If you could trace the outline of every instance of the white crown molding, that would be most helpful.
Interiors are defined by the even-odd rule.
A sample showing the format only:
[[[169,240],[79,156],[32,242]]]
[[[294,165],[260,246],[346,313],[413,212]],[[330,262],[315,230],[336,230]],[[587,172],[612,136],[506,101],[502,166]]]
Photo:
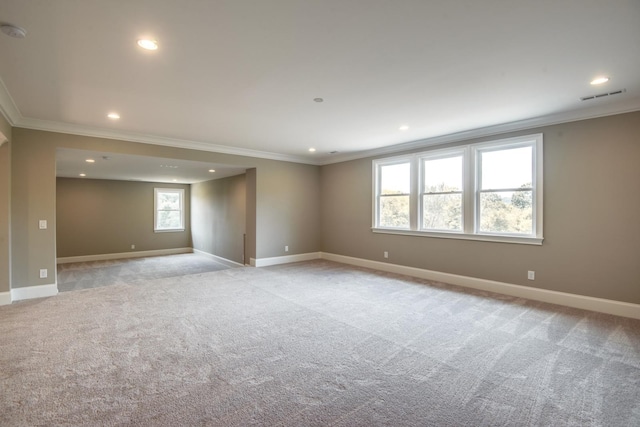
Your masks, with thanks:
[[[587,108],[543,116],[439,136],[374,149],[328,156],[324,158],[310,159],[306,157],[214,144],[210,143],[117,131],[101,128],[23,117],[1,78],[0,80],[0,110],[11,126],[22,128],[109,139],[130,141],[140,143],[250,157],[314,165],[319,166],[406,151],[483,137],[576,121],[632,112],[640,110],[640,97],[629,98],[623,102],[612,105],[599,105]]]
[[[22,119],[22,116],[9,92],[8,91],[2,79],[0,77],[0,112],[5,118],[11,126],[13,126]]]
[[[535,128],[620,114],[628,113],[640,110],[640,97],[636,97],[614,105],[598,106],[543,116],[512,122],[480,128],[429,138],[368,150],[334,156],[318,163],[320,165],[325,165],[395,153],[450,143],[460,142],[476,138],[485,137]]]
[[[186,140],[111,130],[101,128],[30,118],[22,118],[13,126],[22,128],[85,136],[128,141],[140,143],[211,152],[257,158],[317,165],[318,163],[302,157],[276,153],[214,144],[197,141]]]

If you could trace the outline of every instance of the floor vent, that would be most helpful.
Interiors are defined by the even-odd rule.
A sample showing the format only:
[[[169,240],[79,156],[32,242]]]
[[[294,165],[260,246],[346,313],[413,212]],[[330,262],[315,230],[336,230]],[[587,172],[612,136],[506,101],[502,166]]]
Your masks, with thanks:
[[[590,96],[580,97],[581,101],[583,101],[601,98],[614,95],[620,94],[626,92],[626,89],[622,89],[616,91],[605,93]]]

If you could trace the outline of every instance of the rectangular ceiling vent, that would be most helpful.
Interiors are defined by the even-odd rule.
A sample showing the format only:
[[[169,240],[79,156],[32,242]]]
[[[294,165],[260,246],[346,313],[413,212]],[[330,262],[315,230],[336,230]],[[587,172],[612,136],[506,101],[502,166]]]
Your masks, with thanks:
[[[626,89],[623,89],[606,93],[604,93],[590,96],[580,97],[581,101],[583,101],[601,98],[609,96],[614,95],[620,94],[626,92]]]

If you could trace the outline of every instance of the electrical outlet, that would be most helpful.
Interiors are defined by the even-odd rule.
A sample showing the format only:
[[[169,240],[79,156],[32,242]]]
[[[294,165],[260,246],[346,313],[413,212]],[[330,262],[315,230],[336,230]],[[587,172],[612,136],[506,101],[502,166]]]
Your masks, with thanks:
[[[131,247],[131,249],[135,249],[135,244],[132,244]]]
[[[285,246],[285,252],[288,252],[289,250],[289,246]]]
[[[39,220],[39,229],[47,229],[47,220]]]
[[[385,259],[388,259],[389,258],[389,254],[388,251],[384,251],[383,255]]]
[[[46,269],[40,269],[39,272],[39,277],[42,278],[47,278],[48,276],[48,270]]]
[[[528,271],[528,280],[535,280],[535,271]]]

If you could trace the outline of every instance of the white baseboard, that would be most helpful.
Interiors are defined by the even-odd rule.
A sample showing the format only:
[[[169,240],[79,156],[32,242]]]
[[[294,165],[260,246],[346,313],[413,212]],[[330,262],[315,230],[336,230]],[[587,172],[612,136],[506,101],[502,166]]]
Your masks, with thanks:
[[[389,272],[400,274],[486,291],[571,307],[632,318],[640,319],[640,305],[631,303],[548,290],[464,276],[405,266],[328,253],[321,253],[322,259]]]
[[[193,249],[193,252],[202,255],[209,257],[218,262],[226,265],[232,267],[244,267],[244,265],[240,263],[221,257],[197,249]]]
[[[57,258],[57,264],[61,264],[81,262],[121,259],[145,257],[169,255],[177,254],[190,253],[194,252],[192,248],[173,248],[167,249],[142,251],[119,253],[102,254],[81,256],[77,256]]]
[[[11,304],[12,301],[11,296],[11,292],[0,292],[0,306],[5,305]]]
[[[261,258],[257,259],[251,258],[250,260],[251,264],[249,265],[256,267],[263,267],[282,264],[304,261],[307,261],[321,258],[321,252],[313,252],[311,253],[299,254],[293,255],[265,258]]]
[[[15,288],[11,289],[11,300],[14,301],[37,298],[47,297],[54,296],[58,294],[58,289],[56,284],[46,284],[48,285],[28,286],[29,287]]]

